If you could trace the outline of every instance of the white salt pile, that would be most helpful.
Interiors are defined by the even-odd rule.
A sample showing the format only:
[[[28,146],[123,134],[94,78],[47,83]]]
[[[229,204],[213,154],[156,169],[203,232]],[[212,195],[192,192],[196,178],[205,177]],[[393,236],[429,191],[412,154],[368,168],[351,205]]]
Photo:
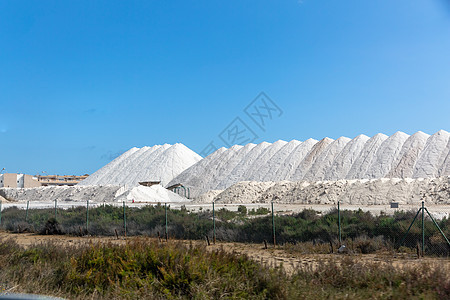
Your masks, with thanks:
[[[182,144],[176,144],[172,145],[166,144],[164,145],[157,145],[152,147],[132,148],[78,184],[79,186],[88,185],[119,185],[138,186],[140,181],[161,181],[161,184],[165,185],[171,180],[185,170],[201,160],[200,156]]]
[[[218,190],[225,189],[241,181],[299,181],[306,180],[311,182],[321,180],[362,179],[385,178],[431,178],[450,175],[450,134],[442,130],[430,136],[422,132],[418,132],[410,136],[401,132],[397,132],[389,137],[380,133],[370,138],[362,134],[351,140],[345,137],[341,137],[336,140],[325,138],[319,141],[311,139],[302,142],[295,140],[289,142],[279,141],[272,144],[264,143],[257,145],[249,144],[244,147],[236,145],[228,149],[222,148],[212,154],[186,170],[170,181],[169,185],[180,183],[191,189],[191,196],[196,197],[210,190]]]
[[[150,187],[142,186],[135,187],[129,190],[117,197],[114,201],[125,201],[129,202],[132,201],[136,202],[167,203],[186,202],[190,200],[184,198],[173,192],[166,189],[160,185],[155,185]]]
[[[278,203],[301,204],[334,204],[338,201],[344,204],[359,205],[386,205],[392,202],[397,202],[401,204],[419,204],[422,200],[427,204],[450,205],[450,176],[430,179],[391,179],[387,178],[377,179],[325,181],[311,182],[300,181],[296,182],[283,181],[279,182],[240,182],[228,188],[221,193],[208,199],[204,196],[200,201],[209,203],[214,200],[218,203],[269,203],[273,201]]]
[[[377,152],[382,143],[389,137],[383,134],[378,133],[367,141],[361,151],[359,155],[354,162],[351,167],[348,174],[344,177],[347,179],[361,179],[366,178],[367,172],[374,159],[375,161]],[[343,179],[342,177],[337,179]]]
[[[349,173],[350,169],[358,157],[362,150],[365,144],[370,138],[364,135],[360,135],[355,138],[346,144],[344,148],[337,156],[329,170],[326,175],[324,179],[327,180],[336,180],[347,177],[345,176]]]
[[[392,163],[392,168],[387,177],[396,178],[413,178],[414,166],[427,141],[430,136],[420,131],[419,131],[409,137],[405,142],[396,160]]]
[[[318,141],[313,139],[309,139],[304,142],[299,144],[288,156],[284,161],[278,168],[275,174],[274,178],[292,178],[299,165],[305,156],[309,153],[312,148]]]
[[[449,174],[439,174],[439,170],[445,170],[449,166],[443,166],[446,157],[448,156],[449,152],[448,144],[450,139],[450,134],[443,130],[441,130],[428,138],[425,146],[422,152],[419,157],[414,169],[414,177],[421,177],[426,178],[440,176]]]
[[[242,178],[246,176],[246,172],[256,161],[256,160],[271,144],[266,142],[262,142],[251,149],[249,153],[242,158],[241,160],[231,172],[231,173],[226,176],[224,176],[222,181],[217,184],[216,189],[222,189],[226,187],[228,181],[235,182],[239,182]],[[226,180],[224,179],[229,178]]]
[[[119,188],[118,186],[46,186],[48,187],[25,188],[0,188],[0,193],[7,199],[13,201],[36,201],[49,202],[57,200],[58,202],[67,201],[87,201],[102,202],[106,201],[108,202],[113,200]]]
[[[92,202],[120,202],[124,201],[129,202],[144,202],[161,203],[188,202],[189,200],[178,195],[166,189],[160,185],[155,185],[150,187],[141,186],[130,188],[115,186],[54,186],[30,188],[0,188],[0,194],[10,201],[53,202],[53,201],[64,202],[72,201],[79,202],[85,202],[88,200]]]

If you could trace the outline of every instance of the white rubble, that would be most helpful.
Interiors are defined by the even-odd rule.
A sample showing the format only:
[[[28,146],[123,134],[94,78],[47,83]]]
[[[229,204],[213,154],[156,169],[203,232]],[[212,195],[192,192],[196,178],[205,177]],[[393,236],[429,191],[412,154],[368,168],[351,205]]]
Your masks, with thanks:
[[[30,188],[0,188],[0,194],[8,200],[15,202],[23,202],[27,201],[34,202],[61,202],[84,202],[89,201],[94,203],[113,202],[120,202],[124,201],[131,202],[145,202],[158,203],[189,202],[190,200],[168,190],[160,185],[131,187],[117,186],[107,185],[109,186],[54,186]]]
[[[426,204],[441,205],[450,205],[450,176],[429,179],[396,179],[387,178],[375,179],[326,181],[310,182],[303,181],[291,182],[287,181],[275,182],[259,182],[249,181],[236,183],[213,198],[218,203],[268,203],[272,201],[277,203],[300,204],[335,204],[339,201],[344,204],[357,205],[387,205],[392,202],[397,202],[401,204],[419,204],[423,200]]]

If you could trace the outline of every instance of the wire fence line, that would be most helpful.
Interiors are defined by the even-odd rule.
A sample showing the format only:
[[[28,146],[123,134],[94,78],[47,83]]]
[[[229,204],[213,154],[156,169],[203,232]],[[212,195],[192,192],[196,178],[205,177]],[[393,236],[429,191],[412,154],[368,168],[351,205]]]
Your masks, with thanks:
[[[249,210],[245,205],[239,206],[237,212],[228,211],[223,205],[219,206],[213,202],[210,209],[191,212],[184,207],[173,209],[169,203],[139,205],[135,203],[102,203],[86,201],[81,207],[79,202],[72,206],[65,203],[37,204],[28,201],[23,209],[12,207],[2,209],[0,204],[0,226],[7,230],[17,232],[38,232],[42,234],[111,235],[121,236],[134,235],[146,235],[158,237],[162,239],[176,238],[187,239],[205,239],[208,244],[218,241],[253,242],[262,242],[266,246],[271,245],[305,242],[316,244],[329,244],[330,251],[370,253],[377,250],[385,249],[401,253],[407,253],[419,256],[430,255],[450,257],[450,227],[449,212],[441,208],[437,209],[433,206],[426,207],[424,203],[414,209],[401,210],[396,203],[391,204],[393,213],[387,214],[382,211],[378,216],[360,209],[355,211],[354,206],[337,202],[334,208],[322,213],[308,209],[293,214],[276,210],[277,206],[282,207],[282,204],[274,203]]]

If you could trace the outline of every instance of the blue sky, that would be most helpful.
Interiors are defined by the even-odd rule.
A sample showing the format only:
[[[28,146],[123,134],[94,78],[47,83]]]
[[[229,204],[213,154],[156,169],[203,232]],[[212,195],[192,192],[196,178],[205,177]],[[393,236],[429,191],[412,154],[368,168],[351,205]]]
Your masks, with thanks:
[[[0,167],[9,172],[71,174],[91,173],[107,163],[116,155],[130,148],[180,142],[199,153],[212,141],[218,147],[226,144],[217,136],[237,117],[258,136],[254,142],[346,136],[352,138],[362,133],[371,136],[379,132],[390,135],[399,130],[411,134],[419,130],[431,134],[441,129],[450,130],[450,8],[445,0],[385,0],[363,1],[304,0],[150,1],[8,1],[0,0]],[[261,92],[265,92],[281,110],[261,128],[243,111]]]

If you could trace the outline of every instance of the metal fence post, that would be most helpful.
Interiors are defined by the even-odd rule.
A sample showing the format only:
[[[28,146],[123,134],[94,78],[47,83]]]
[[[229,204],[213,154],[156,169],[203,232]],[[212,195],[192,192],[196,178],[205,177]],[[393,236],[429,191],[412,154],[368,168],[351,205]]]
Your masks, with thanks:
[[[448,245],[450,246],[450,242],[447,238],[444,233],[439,226],[430,213],[427,208],[424,209],[428,212],[427,213],[441,234],[444,238]]]
[[[413,220],[407,230],[407,231],[403,237],[399,245],[399,246],[403,245],[404,241],[405,241],[408,234],[413,225],[417,218],[421,210],[422,209],[419,209],[416,214]]]
[[[89,200],[87,200],[87,204],[86,209],[87,207],[86,214],[86,230],[88,233],[89,221]]]
[[[340,247],[342,243],[341,232],[341,224],[340,207],[340,202],[338,201],[338,225],[339,241],[339,245]]]
[[[213,200],[212,204],[213,212],[213,242],[215,245],[216,241],[216,233],[215,218],[215,204]]]
[[[29,201],[27,201],[26,214],[26,216],[25,221],[28,222],[28,215],[29,205]]]
[[[167,209],[167,203],[165,203],[165,236],[167,242],[168,239],[168,224]]]
[[[425,231],[424,216],[425,212],[424,205],[424,201],[422,201],[422,209],[421,207],[422,211],[422,257],[424,257],[425,241]]]
[[[273,236],[273,244],[275,248],[276,245],[276,241],[275,226],[274,214],[273,201],[271,202],[272,216],[272,220]]]
[[[123,201],[123,216],[124,228],[124,232],[126,238],[127,235],[127,227],[126,214],[126,210],[125,201]]]

